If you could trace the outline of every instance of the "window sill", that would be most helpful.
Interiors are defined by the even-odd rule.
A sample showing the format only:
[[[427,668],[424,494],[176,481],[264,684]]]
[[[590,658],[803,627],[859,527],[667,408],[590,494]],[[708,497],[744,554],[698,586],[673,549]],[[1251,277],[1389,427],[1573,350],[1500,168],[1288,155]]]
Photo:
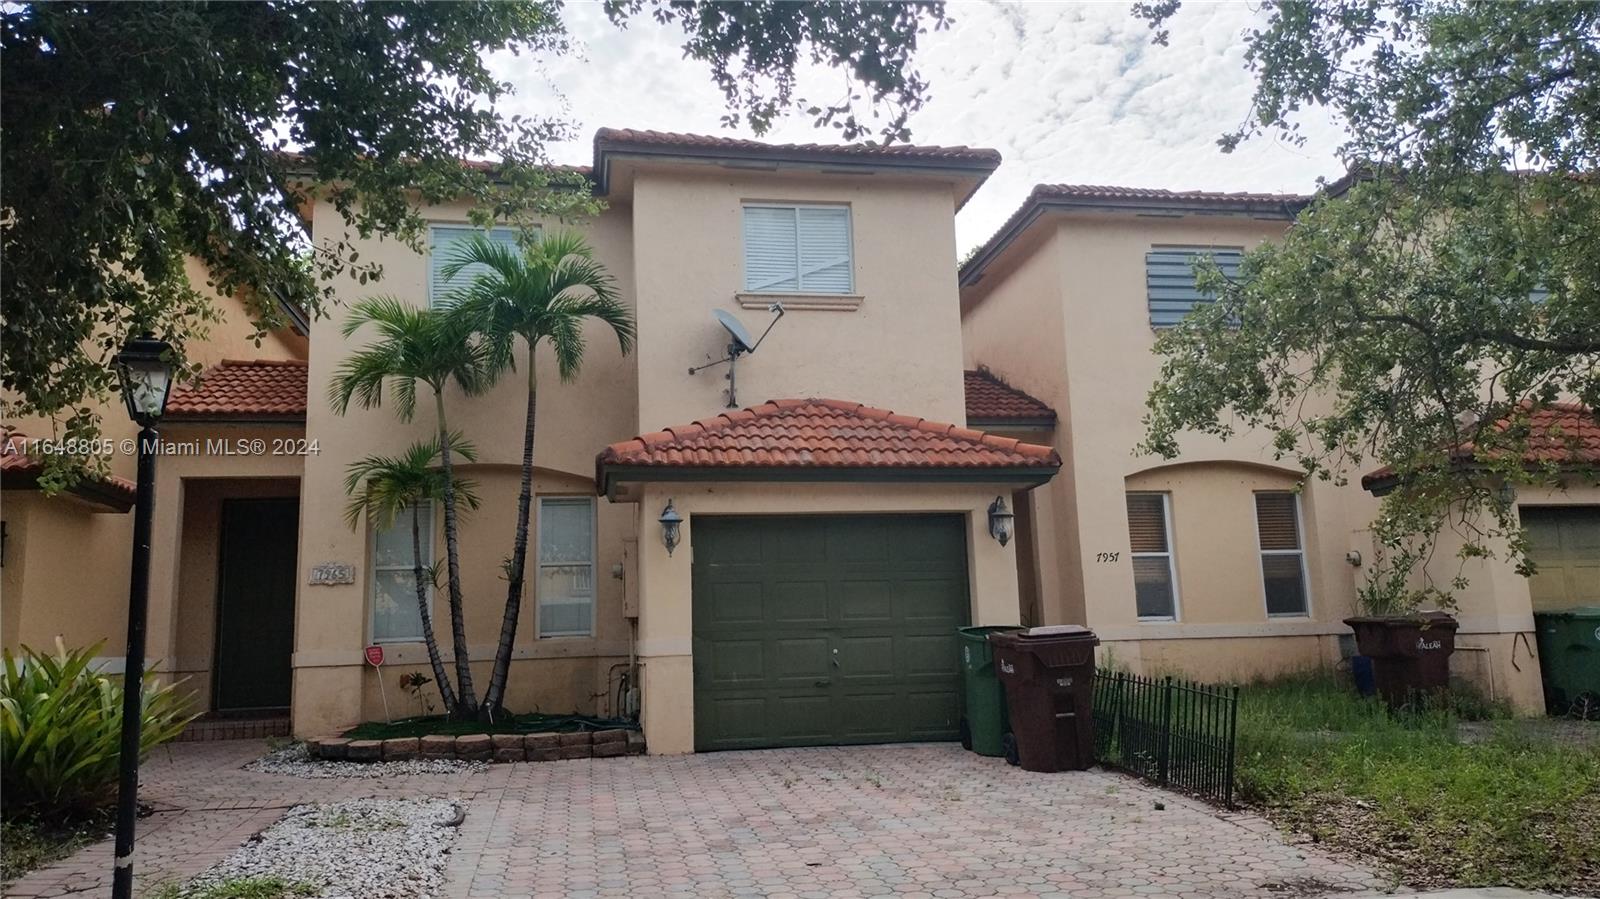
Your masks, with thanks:
[[[785,311],[813,310],[832,311],[854,311],[860,307],[864,299],[863,295],[847,294],[769,293],[753,293],[739,292],[734,296],[742,309],[766,309],[775,303],[781,303]]]

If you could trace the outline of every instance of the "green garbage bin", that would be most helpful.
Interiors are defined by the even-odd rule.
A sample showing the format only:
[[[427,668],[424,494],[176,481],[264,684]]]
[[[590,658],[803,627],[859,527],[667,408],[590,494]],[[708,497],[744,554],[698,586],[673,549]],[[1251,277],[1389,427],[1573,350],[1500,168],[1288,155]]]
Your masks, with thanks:
[[[1574,715],[1587,719],[1600,717],[1600,607],[1591,606],[1534,614],[1548,712],[1558,715]]]
[[[995,672],[992,650],[988,638],[991,633],[1019,631],[1023,629],[1015,626],[976,626],[959,628],[965,704],[965,711],[961,723],[962,746],[981,755],[997,757],[1003,755],[1002,737],[1008,728],[1006,705],[1002,687]]]

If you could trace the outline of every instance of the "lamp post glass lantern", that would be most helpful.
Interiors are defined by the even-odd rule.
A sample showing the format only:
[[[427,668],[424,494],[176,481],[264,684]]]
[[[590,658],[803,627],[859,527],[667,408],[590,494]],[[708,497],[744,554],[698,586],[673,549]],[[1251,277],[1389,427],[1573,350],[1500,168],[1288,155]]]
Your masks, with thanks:
[[[121,384],[124,400],[131,419],[143,427],[150,427],[161,418],[172,386],[172,367],[167,358],[170,354],[170,346],[147,333],[129,340],[113,361]]]
[[[134,842],[137,817],[137,788],[142,716],[142,697],[154,496],[154,484],[158,434],[154,427],[163,414],[173,379],[169,345],[147,333],[129,340],[114,360],[129,415],[141,427],[137,444],[137,482],[128,620],[128,633],[123,680],[124,691],[119,748],[119,780],[112,899],[132,899]]]

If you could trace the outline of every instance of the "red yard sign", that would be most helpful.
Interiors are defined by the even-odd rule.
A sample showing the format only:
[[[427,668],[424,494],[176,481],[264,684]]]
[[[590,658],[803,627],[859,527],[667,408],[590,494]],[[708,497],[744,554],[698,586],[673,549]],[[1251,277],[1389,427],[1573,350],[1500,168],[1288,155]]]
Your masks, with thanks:
[[[367,662],[375,667],[381,666],[384,660],[384,648],[380,645],[371,645],[365,648],[365,657]]]

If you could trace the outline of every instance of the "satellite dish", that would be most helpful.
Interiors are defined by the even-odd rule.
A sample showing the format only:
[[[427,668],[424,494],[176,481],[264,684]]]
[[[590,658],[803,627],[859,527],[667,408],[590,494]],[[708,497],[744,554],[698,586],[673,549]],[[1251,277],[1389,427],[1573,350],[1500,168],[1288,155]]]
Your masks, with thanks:
[[[730,350],[735,354],[753,352],[757,343],[751,337],[747,329],[735,316],[723,309],[717,309],[713,311],[714,319],[729,333],[731,339]]]
[[[726,348],[727,356],[721,359],[688,369],[689,374],[693,375],[708,368],[727,363],[730,368],[725,378],[729,383],[727,394],[727,408],[737,408],[735,384],[735,365],[738,357],[745,354],[753,354],[779,319],[783,317],[785,311],[781,303],[773,303],[767,308],[775,315],[759,339],[752,340],[750,333],[736,317],[724,309],[713,309],[713,318],[729,335],[730,341]]]

